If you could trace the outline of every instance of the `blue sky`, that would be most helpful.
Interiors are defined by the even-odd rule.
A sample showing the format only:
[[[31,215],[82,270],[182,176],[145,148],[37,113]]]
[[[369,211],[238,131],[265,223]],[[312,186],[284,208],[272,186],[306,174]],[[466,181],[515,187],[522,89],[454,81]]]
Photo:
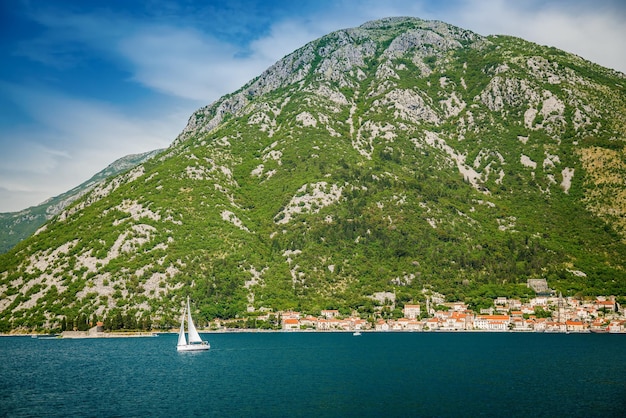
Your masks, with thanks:
[[[240,87],[278,60],[306,43],[335,30],[357,26],[367,21],[390,16],[410,16],[444,21],[484,35],[507,34],[563,49],[608,67],[626,72],[626,7],[617,0],[556,0],[552,1],[518,0],[362,0],[277,0],[170,1],[94,0],[8,0],[0,2],[0,177],[0,213],[21,210],[71,189],[122,156],[168,146],[183,128],[193,111]]]

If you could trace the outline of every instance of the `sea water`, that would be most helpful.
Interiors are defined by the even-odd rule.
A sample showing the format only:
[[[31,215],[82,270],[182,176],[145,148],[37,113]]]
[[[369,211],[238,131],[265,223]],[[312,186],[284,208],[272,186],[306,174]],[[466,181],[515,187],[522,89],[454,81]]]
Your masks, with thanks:
[[[212,344],[209,352],[176,352],[176,335],[165,334],[154,338],[64,339],[35,339],[27,337],[0,337],[0,416],[15,417],[188,417],[192,416],[261,417],[417,417],[427,416],[560,417],[584,416],[626,417],[626,335],[500,333],[366,333],[358,337],[348,333],[258,333],[202,334]]]

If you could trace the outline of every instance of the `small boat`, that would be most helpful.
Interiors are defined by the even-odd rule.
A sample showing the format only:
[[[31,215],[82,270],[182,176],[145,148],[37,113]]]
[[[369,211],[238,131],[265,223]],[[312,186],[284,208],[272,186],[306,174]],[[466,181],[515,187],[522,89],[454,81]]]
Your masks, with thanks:
[[[360,336],[361,334],[362,333],[358,330],[357,330],[353,332],[353,336]]]
[[[49,339],[57,339],[61,338],[60,334],[39,334],[37,335],[32,335],[31,337],[34,339],[46,340]]]
[[[210,345],[207,341],[203,341],[198,332],[193,322],[191,315],[189,298],[188,296],[186,309],[184,309],[178,338],[177,351],[204,351],[210,349]],[[185,335],[185,315],[187,316],[188,336],[188,341]]]

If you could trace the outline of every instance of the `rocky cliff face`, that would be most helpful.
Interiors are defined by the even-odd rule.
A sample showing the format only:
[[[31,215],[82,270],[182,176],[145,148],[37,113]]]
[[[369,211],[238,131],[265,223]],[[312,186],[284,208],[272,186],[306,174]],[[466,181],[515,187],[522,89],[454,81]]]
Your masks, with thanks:
[[[371,313],[388,307],[374,295],[395,294],[396,302],[421,300],[424,288],[479,305],[496,292],[525,297],[527,279],[546,278],[550,286],[567,294],[626,294],[626,258],[623,185],[625,77],[564,52],[508,37],[484,37],[443,23],[395,17],[328,34],[289,55],[237,91],[194,113],[185,129],[163,155],[102,184],[47,225],[43,231],[0,259],[0,309],[4,328],[55,325],[63,315],[94,314],[100,317],[120,312],[138,317],[147,315],[165,326],[174,323],[183,296],[189,293],[200,307],[199,318],[245,316],[264,308],[315,311],[330,307]]]

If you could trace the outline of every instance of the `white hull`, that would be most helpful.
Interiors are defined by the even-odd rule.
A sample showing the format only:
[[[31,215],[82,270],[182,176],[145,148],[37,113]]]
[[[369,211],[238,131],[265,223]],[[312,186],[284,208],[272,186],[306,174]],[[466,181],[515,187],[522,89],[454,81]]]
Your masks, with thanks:
[[[205,343],[203,344],[190,344],[177,346],[177,351],[203,351],[208,350],[210,349],[210,345],[209,343]]]

